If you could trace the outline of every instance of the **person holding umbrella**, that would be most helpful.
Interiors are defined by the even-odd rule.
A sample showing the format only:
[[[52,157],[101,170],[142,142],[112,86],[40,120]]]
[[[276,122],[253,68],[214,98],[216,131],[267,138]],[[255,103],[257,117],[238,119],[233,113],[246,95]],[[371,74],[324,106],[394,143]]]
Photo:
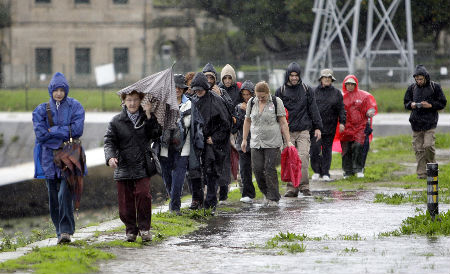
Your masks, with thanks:
[[[345,179],[356,174],[357,178],[364,178],[364,172],[365,158],[367,157],[369,141],[371,138],[371,119],[377,112],[377,105],[373,96],[369,93],[358,88],[358,79],[353,75],[347,75],[343,82],[343,99],[346,112],[346,118],[345,129],[340,135],[340,139],[342,150],[342,166],[344,173],[344,179]]]
[[[129,90],[120,94],[123,107],[122,111],[117,115],[113,117],[108,126],[104,139],[104,149],[106,164],[114,169],[114,179],[117,184],[119,208],[119,214],[120,218],[126,227],[126,233],[127,241],[132,242],[136,241],[137,234],[140,234],[143,242],[151,241],[150,227],[151,221],[151,210],[150,177],[156,173],[156,168],[152,163],[150,144],[151,140],[155,139],[161,136],[162,129],[154,113],[152,111],[152,103],[148,102],[142,107],[141,103],[144,98],[144,93],[136,90]]]
[[[34,158],[35,164],[35,178],[46,179],[48,191],[50,215],[55,228],[58,239],[58,244],[71,242],[71,235],[73,235],[75,228],[75,222],[73,212],[73,202],[74,194],[71,190],[70,182],[63,171],[57,166],[54,160],[54,153],[61,149],[64,142],[68,142],[70,138],[77,139],[83,135],[84,126],[85,112],[83,107],[76,99],[68,97],[69,90],[69,86],[65,77],[62,73],[56,72],[52,78],[48,87],[50,98],[48,102],[40,104],[32,113],[33,125],[36,136],[36,142]],[[86,170],[83,162],[84,170],[81,175],[86,175]]]

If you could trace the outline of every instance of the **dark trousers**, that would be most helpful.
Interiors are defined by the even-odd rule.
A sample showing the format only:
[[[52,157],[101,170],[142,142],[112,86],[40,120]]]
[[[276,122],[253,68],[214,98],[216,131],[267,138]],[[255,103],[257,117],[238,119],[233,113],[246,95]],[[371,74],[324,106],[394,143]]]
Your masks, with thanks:
[[[63,178],[56,179],[48,179],[46,182],[48,190],[50,215],[53,223],[55,227],[58,238],[62,233],[67,233],[73,236],[75,228],[75,223],[73,213],[73,196],[71,192],[65,179]]]
[[[267,148],[255,149],[251,148],[251,158],[253,170],[258,186],[267,199],[274,201],[280,201],[279,186],[278,177],[276,167],[280,160],[280,148]]]
[[[332,157],[332,149],[334,134],[324,134],[319,141],[316,141],[316,136],[315,138],[313,134],[311,137],[311,145],[310,150],[311,166],[313,171],[321,176],[321,177],[326,175],[330,176],[329,170],[331,165]]]
[[[126,227],[126,233],[137,235],[139,230],[146,231],[150,230],[151,220],[151,205],[150,182],[149,176],[144,178],[135,180],[129,180],[117,181],[119,210],[119,216]]]
[[[251,154],[251,152],[249,151],[245,153],[243,151],[239,151],[239,168],[241,179],[242,184],[243,186],[242,193],[242,197],[248,197],[254,199],[256,194],[255,193],[255,189],[252,180]]]
[[[197,170],[189,170],[188,177],[188,179],[191,185],[192,195],[192,200],[195,201],[199,201],[201,205],[202,203],[203,205],[204,197],[204,188],[202,178],[201,170],[200,168]]]
[[[219,176],[212,174],[206,173],[205,178],[206,183],[207,187],[207,191],[206,198],[204,203],[204,207],[207,208],[214,208],[217,204],[217,192],[218,186]]]
[[[341,142],[342,152],[342,167],[345,175],[352,175],[358,172],[362,172],[364,167],[363,165],[362,152],[362,144],[354,141],[349,142]]]
[[[181,198],[187,166],[188,160],[188,156],[181,156],[180,152],[169,150],[168,158],[161,155],[160,160],[162,171],[162,175],[167,192],[170,198],[170,202],[169,207],[172,210],[179,211],[181,206]]]
[[[219,179],[219,200],[223,200],[221,201],[227,200],[228,196],[229,185],[231,182],[231,144],[227,144],[229,145],[226,145],[224,151],[225,155],[223,163],[223,168],[221,177]]]

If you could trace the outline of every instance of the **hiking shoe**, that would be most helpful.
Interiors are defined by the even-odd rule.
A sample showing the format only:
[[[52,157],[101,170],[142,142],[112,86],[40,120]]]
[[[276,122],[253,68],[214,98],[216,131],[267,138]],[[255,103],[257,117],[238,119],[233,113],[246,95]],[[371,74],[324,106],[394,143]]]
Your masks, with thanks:
[[[364,178],[364,173],[362,172],[357,172],[356,175],[357,178]]]
[[[427,176],[425,175],[417,175],[417,179],[427,179]]]
[[[189,209],[194,210],[200,209],[202,207],[202,203],[201,202],[197,200],[193,200],[191,203],[190,207],[189,208]]]
[[[140,233],[141,238],[143,243],[146,242],[150,242],[152,240],[152,236],[149,230],[145,231],[141,230]]]
[[[137,235],[133,234],[126,234],[126,240],[129,242],[135,242],[136,240]]]
[[[71,241],[70,234],[66,233],[61,233],[60,238],[59,236],[57,244],[59,244],[70,243]]]
[[[320,179],[320,174],[314,173],[311,178],[312,181],[316,181]]]
[[[323,181],[328,182],[333,181],[331,179],[328,175],[324,175],[322,178]]]
[[[240,202],[251,204],[249,203],[253,203],[253,199],[250,199],[252,198],[245,196],[247,197],[242,197],[240,200]]]
[[[305,190],[301,190],[301,192],[303,195],[304,196],[312,196],[312,194],[309,189],[303,189]]]
[[[288,190],[284,195],[284,197],[297,197],[298,195],[298,191],[297,193],[291,190]]]

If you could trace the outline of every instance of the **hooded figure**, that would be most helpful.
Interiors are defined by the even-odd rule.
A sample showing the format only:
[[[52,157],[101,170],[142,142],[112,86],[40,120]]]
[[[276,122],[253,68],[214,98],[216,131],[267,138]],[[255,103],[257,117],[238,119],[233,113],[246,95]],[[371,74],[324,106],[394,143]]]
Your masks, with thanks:
[[[364,130],[368,121],[367,112],[369,109],[373,109],[375,114],[377,113],[377,106],[374,96],[363,90],[359,89],[358,80],[355,75],[348,75],[344,80],[342,85],[343,91],[343,97],[346,113],[346,117],[345,130],[340,135],[341,142],[355,141],[361,144],[364,144],[365,135]],[[356,85],[353,91],[349,92],[345,84],[349,81],[353,82]]]
[[[440,85],[430,80],[430,76],[426,69],[423,65],[417,65],[413,78],[420,75],[425,77],[425,82],[420,86],[416,83],[409,86],[404,97],[404,104],[406,109],[411,111],[409,120],[413,131],[423,131],[436,128],[439,117],[438,110],[445,108],[447,101]],[[423,101],[426,101],[431,104],[431,108],[417,107],[413,109],[411,106],[412,102],[419,103]]]
[[[368,119],[374,116],[377,112],[377,106],[374,97],[369,93],[358,88],[358,79],[353,75],[347,75],[343,82],[343,99],[346,112],[346,117],[345,130],[340,134],[340,138],[342,150],[342,167],[344,171],[344,179],[355,174],[359,178],[364,178],[364,173],[365,157],[368,155],[363,155],[363,147],[366,136],[366,124],[368,123]],[[372,119],[370,119],[369,129],[371,133]],[[372,134],[369,135],[369,141],[371,140]]]
[[[438,111],[445,108],[447,101],[440,85],[430,80],[430,76],[423,65],[418,65],[414,74],[415,82],[407,88],[404,98],[404,105],[406,109],[411,111],[409,120],[413,131],[413,147],[416,156],[417,168],[416,172],[419,179],[426,179],[426,163],[435,163],[435,130],[439,118]]]
[[[227,64],[228,65],[225,65],[221,72],[221,81],[219,85],[219,87],[225,90],[231,98],[233,107],[234,107],[241,102],[240,91],[240,90],[237,84],[235,71],[231,65]],[[224,79],[226,76],[231,77],[231,85],[227,87],[228,86],[224,83]]]
[[[236,133],[235,147],[239,154],[239,170],[243,187],[242,192],[242,197],[239,201],[246,203],[252,203],[252,202],[256,195],[252,180],[251,153],[249,149],[247,152],[243,152],[241,148],[241,144],[243,139],[243,125],[245,120],[245,116],[247,107],[251,107],[248,104],[249,100],[255,96],[254,90],[255,86],[250,80],[247,80],[241,85],[240,96],[242,102],[235,106],[235,112],[236,122],[232,128],[232,133]],[[247,143],[250,144],[251,135],[249,131],[247,139]]]
[[[226,156],[227,146],[229,147],[229,139],[231,123],[231,117],[221,97],[211,91],[206,76],[202,73],[197,73],[194,77],[191,83],[191,89],[196,92],[196,96],[193,97],[192,101],[194,105],[198,110],[204,122],[203,133],[205,140],[205,147],[203,155],[204,172],[206,173],[206,179],[208,187],[208,192],[205,203],[206,207],[212,208],[216,206],[217,202],[216,192],[218,179],[222,176],[224,160]]]
[[[48,102],[38,105],[32,114],[34,131],[36,136],[36,143],[34,156],[35,166],[35,178],[46,178],[49,198],[50,215],[55,226],[58,239],[58,243],[71,242],[70,235],[73,235],[75,228],[75,222],[73,216],[73,194],[70,192],[68,182],[54,162],[54,151],[60,148],[64,142],[69,141],[71,131],[72,138],[77,139],[83,135],[85,113],[81,104],[75,99],[68,97],[69,90],[69,86],[66,79],[63,74],[58,72],[53,75],[48,88],[50,98]],[[50,126],[49,115],[52,118],[54,125]]]
[[[282,99],[284,106],[288,112],[288,118],[289,130],[291,133],[291,138],[292,142],[296,147],[302,162],[302,175],[299,188],[295,188],[289,183],[284,197],[297,197],[300,188],[301,192],[307,196],[311,195],[309,188],[309,175],[308,175],[310,144],[310,131],[314,131],[314,138],[320,139],[322,128],[322,122],[312,88],[303,83],[300,76],[301,71],[299,63],[291,62],[287,68],[285,76],[285,82],[281,87],[277,89],[275,95]]]

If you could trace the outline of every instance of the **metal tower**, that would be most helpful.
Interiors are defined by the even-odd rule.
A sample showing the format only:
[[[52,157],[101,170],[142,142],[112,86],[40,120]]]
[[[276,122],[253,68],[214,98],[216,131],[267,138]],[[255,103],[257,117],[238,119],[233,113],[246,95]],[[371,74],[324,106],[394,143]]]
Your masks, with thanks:
[[[413,49],[413,42],[410,0],[393,0],[387,9],[382,0],[368,0],[366,41],[363,47],[358,48],[358,29],[360,20],[361,0],[347,0],[339,7],[336,0],[315,0],[313,11],[316,14],[303,78],[307,83],[316,80],[322,68],[331,68],[337,72],[355,73],[356,69],[365,71],[365,79],[360,82],[368,84],[370,80],[369,76],[371,71],[399,71],[411,76],[414,70]],[[406,49],[403,41],[401,41],[392,22],[394,16],[401,2],[405,4],[406,29],[407,35]],[[383,58],[387,59],[386,54],[392,60],[393,55],[400,58],[395,64],[383,65],[375,61]],[[387,48],[384,42],[390,40],[394,48]],[[376,17],[377,25],[374,25],[374,13]],[[336,54],[336,45],[341,51]],[[352,21],[351,30],[349,25]],[[333,53],[332,55],[332,46],[334,46]]]

